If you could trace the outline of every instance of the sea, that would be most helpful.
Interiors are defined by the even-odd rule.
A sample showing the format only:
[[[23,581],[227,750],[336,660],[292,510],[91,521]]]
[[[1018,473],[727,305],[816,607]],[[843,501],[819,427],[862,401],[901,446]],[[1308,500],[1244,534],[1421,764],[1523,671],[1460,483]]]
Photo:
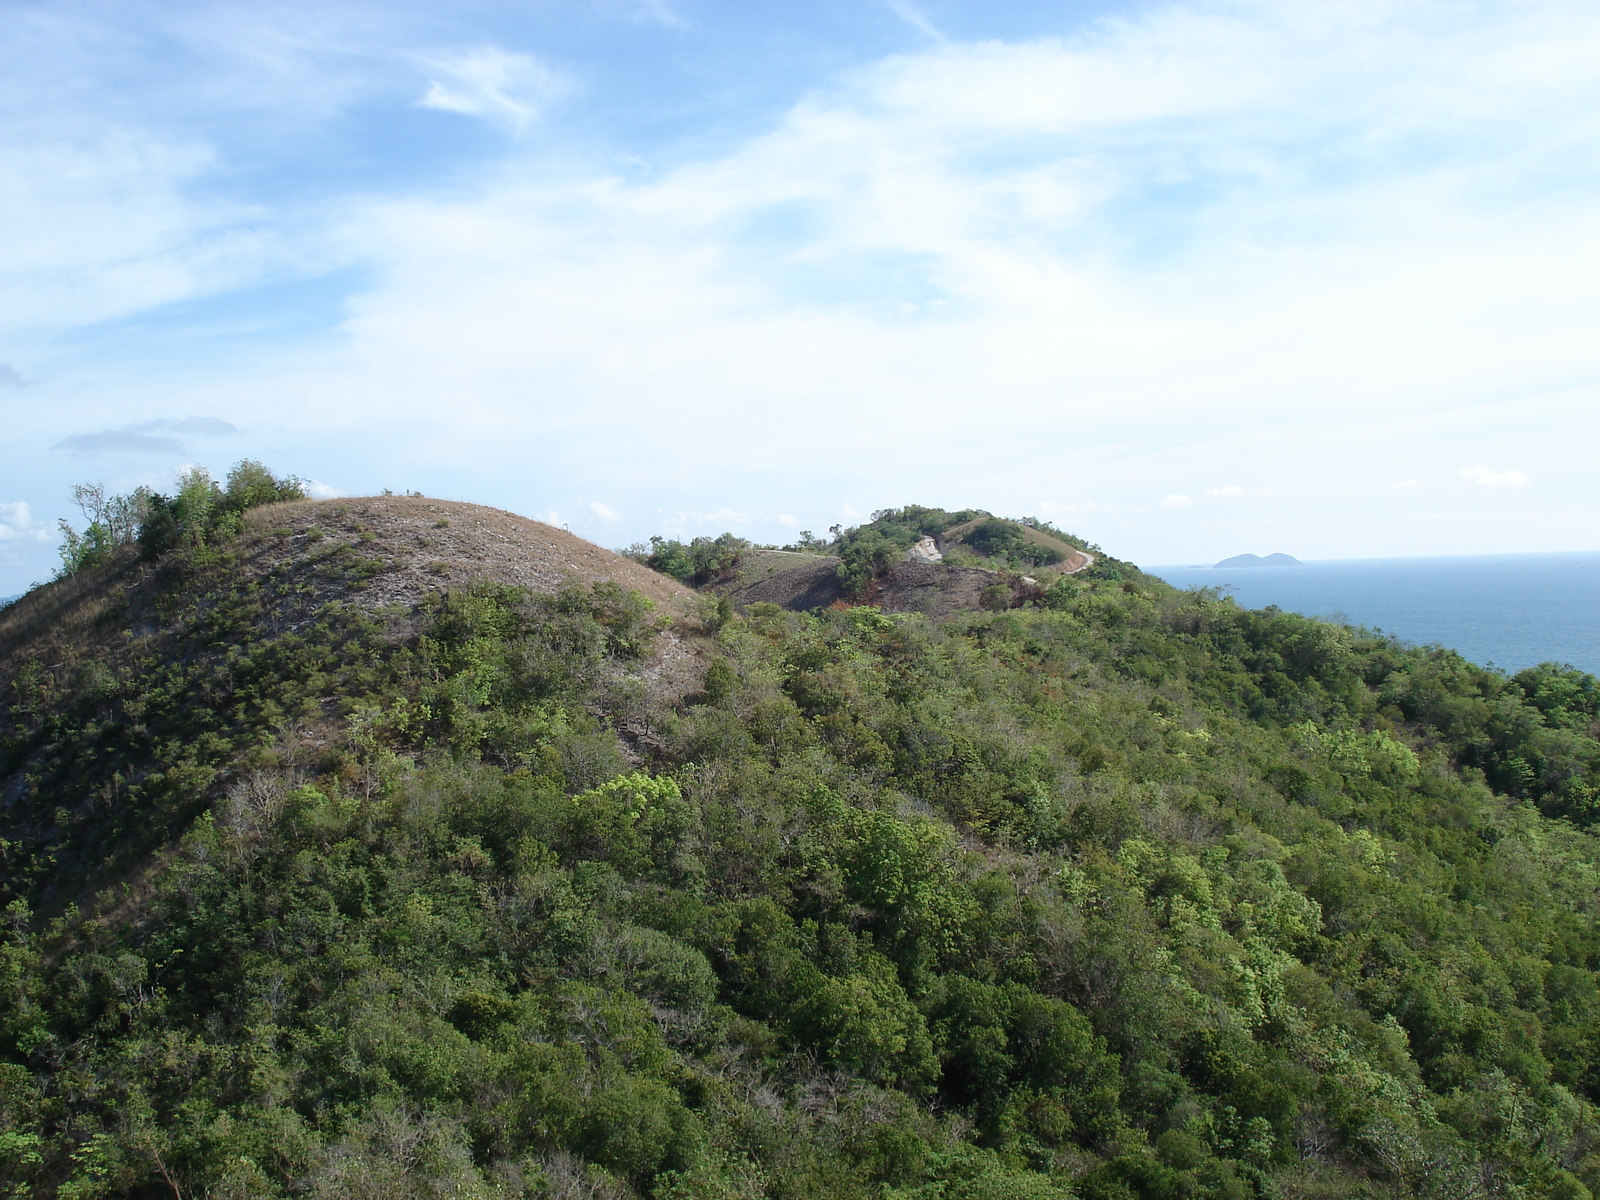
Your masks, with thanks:
[[[1220,568],[1205,566],[1158,566],[1143,568],[1179,588],[1215,587],[1248,609],[1268,606],[1381,630],[1413,645],[1440,645],[1456,650],[1467,659],[1511,673],[1545,661],[1561,662],[1600,676],[1600,553],[1578,552],[1305,561],[1303,566]]]

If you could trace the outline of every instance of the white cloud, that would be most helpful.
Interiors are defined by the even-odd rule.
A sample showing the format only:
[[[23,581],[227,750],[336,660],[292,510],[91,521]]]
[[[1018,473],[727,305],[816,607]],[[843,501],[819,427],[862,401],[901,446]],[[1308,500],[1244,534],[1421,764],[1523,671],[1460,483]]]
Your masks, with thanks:
[[[1205,493],[1207,496],[1233,498],[1246,496],[1248,492],[1246,488],[1236,485],[1225,485],[1207,489]]]
[[[777,523],[787,529],[797,529],[799,525],[798,519],[792,515],[779,513],[776,518]]]
[[[276,205],[224,205],[232,165],[193,130],[104,121],[80,137],[24,136],[0,178],[0,313],[58,332],[244,280],[272,280],[277,263],[361,263],[368,279],[322,342],[266,362],[168,368],[95,386],[210,411],[250,424],[269,412],[295,455],[331,444],[362,447],[352,459],[456,464],[449,494],[485,495],[518,510],[583,512],[584,495],[606,494],[623,513],[689,513],[681,533],[719,532],[717,511],[818,513],[846,494],[866,509],[911,501],[1024,513],[1039,495],[1100,497],[1097,537],[1115,552],[1187,561],[1194,495],[1158,497],[1197,472],[1256,481],[1286,498],[1273,517],[1323,529],[1322,555],[1359,525],[1372,552],[1422,553],[1481,527],[1467,511],[1401,528],[1394,495],[1326,501],[1353,478],[1449,478],[1464,461],[1540,461],[1540,498],[1574,516],[1540,526],[1600,546],[1600,524],[1578,460],[1600,433],[1600,392],[1567,381],[1599,378],[1600,230],[1585,189],[1600,151],[1600,10],[1578,0],[1485,0],[1459,21],[1403,0],[1327,6],[1195,0],[1138,6],[1065,37],[941,43],[822,81],[789,110],[747,125],[763,132],[675,146],[608,145],[598,117],[592,159],[577,163],[571,140],[508,140],[501,159],[422,186],[364,188],[280,218]],[[390,57],[434,80],[425,105],[518,126],[545,112],[562,86],[535,57],[493,49]],[[39,433],[38,445],[133,419],[122,411]],[[285,468],[358,479],[382,472],[334,458]],[[548,446],[552,469],[525,483],[528,446]],[[654,171],[621,170],[619,150],[646,154]],[[421,89],[414,72],[393,85],[402,106]],[[315,95],[361,97],[353,75]],[[35,383],[39,414],[68,394]],[[56,368],[24,346],[30,380]],[[18,86],[19,112],[45,108]]]
[[[30,505],[25,502],[0,503],[0,542],[24,541],[37,542],[47,542],[51,540],[51,533],[34,522]]]
[[[297,200],[253,195],[234,172],[258,145],[245,146],[253,134],[293,146],[316,124],[383,90],[386,54],[374,53],[370,40],[393,32],[392,23],[373,12],[288,11],[295,6],[157,5],[96,14],[91,7],[23,2],[0,8],[0,229],[0,333],[9,341],[73,330],[186,300],[330,269],[322,239],[328,215]]]
[[[559,79],[534,57],[489,46],[464,53],[433,58],[427,65],[440,76],[431,80],[425,94],[417,103],[422,107],[468,115],[508,121],[519,128],[540,115],[542,106],[560,90]]]
[[[1391,487],[1396,490],[1413,490],[1423,488],[1422,481],[1412,478],[1394,482]]]
[[[910,408],[927,424],[958,417],[980,393],[1009,418],[1061,429],[1173,418],[1202,407],[1226,422],[1282,413],[1284,393],[1349,417],[1449,407],[1514,379],[1570,377],[1594,364],[1585,332],[1600,315],[1590,280],[1600,268],[1600,228],[1582,205],[1551,198],[1536,225],[1486,205],[1486,182],[1511,192],[1526,161],[1561,172],[1546,125],[1562,89],[1600,96],[1547,25],[1508,6],[1493,10],[1504,39],[1552,66],[1559,83],[1526,72],[1474,28],[1431,48],[1404,6],[1373,5],[1345,18],[1277,7],[1155,9],[1072,43],[953,45],[888,61],[798,105],[776,129],[723,157],[689,164],[649,182],[509,173],[480,198],[383,204],[351,228],[365,255],[386,265],[378,286],[356,302],[349,327],[363,364],[385,361],[415,381],[413,404],[431,407],[440,375],[484,380],[484,406],[516,422],[525,378],[586,403],[538,415],[566,430],[635,421],[642,442],[671,436],[685,404],[727,445],[767,436],[762,411],[798,404],[820,421],[847,420],[863,439],[901,427]],[[1496,78],[1503,87],[1501,123],[1531,136],[1479,137],[1478,89]],[[1408,164],[1399,143],[1420,138],[1439,147],[1428,166]],[[1592,20],[1559,32],[1600,49]],[[1560,136],[1600,144],[1586,118]]]
[[[135,129],[108,129],[86,138],[56,142],[54,133],[39,130],[37,142],[13,129],[11,138],[0,144],[0,224],[12,232],[0,242],[0,328],[12,331],[85,324],[117,317],[259,276],[266,267],[263,231],[247,227],[241,206],[196,198],[189,193],[215,164],[205,147]]]
[[[340,497],[343,493],[330,485],[316,480],[308,480],[305,484],[306,491],[315,499],[328,499]]]
[[[598,501],[591,501],[588,506],[591,512],[599,518],[608,522],[616,522],[622,519],[621,514],[614,509]]]
[[[1529,478],[1525,473],[1515,470],[1498,471],[1482,466],[1462,468],[1461,476],[1476,485],[1490,487],[1525,487],[1529,482]]]

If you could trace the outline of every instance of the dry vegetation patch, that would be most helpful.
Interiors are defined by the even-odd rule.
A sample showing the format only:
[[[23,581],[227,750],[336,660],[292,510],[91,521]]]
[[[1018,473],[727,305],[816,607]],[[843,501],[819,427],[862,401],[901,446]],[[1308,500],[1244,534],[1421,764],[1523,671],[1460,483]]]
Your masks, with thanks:
[[[378,609],[397,604],[410,608],[427,595],[475,581],[489,580],[549,592],[571,582],[587,585],[606,580],[645,595],[676,619],[694,593],[670,578],[556,527],[505,511],[472,504],[419,497],[381,496],[349,499],[292,502],[253,509],[247,514],[244,553],[268,563],[326,551],[317,544],[331,539],[349,546],[375,562],[361,589],[350,597],[365,608]]]

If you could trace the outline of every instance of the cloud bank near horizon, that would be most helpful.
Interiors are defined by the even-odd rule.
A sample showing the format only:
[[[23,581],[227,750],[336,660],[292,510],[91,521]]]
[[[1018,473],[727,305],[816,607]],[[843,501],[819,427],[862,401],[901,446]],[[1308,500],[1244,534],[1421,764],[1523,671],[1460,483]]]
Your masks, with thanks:
[[[33,448],[179,453],[129,417],[148,411],[209,411],[250,430],[242,451],[348,492],[406,486],[556,517],[608,543],[743,517],[746,534],[765,538],[911,499],[1065,518],[1118,554],[1150,562],[1198,560],[1284,542],[1299,556],[1600,547],[1600,507],[1593,502],[1600,227],[1588,198],[1600,156],[1600,15],[1577,2],[1486,3],[1463,15],[1425,2],[1290,7],[1248,1],[1157,5],[1004,39],[963,34],[961,5],[885,8],[905,43],[796,80],[789,100],[667,131],[642,127],[599,88],[610,65],[505,29],[437,28],[411,8],[259,11],[229,5],[138,11],[199,65],[153,96],[103,115],[118,35],[87,7],[16,8],[4,154],[13,184],[0,203],[22,236],[0,251],[0,354],[30,386],[0,395],[35,510],[49,510],[70,481]],[[684,55],[720,36],[716,6],[625,10],[633,52],[669,37]],[[412,150],[353,175],[333,151],[354,121],[366,146],[410,136]],[[42,63],[56,67],[53,106],[25,99]],[[122,475],[146,482],[152,465],[125,456]]]

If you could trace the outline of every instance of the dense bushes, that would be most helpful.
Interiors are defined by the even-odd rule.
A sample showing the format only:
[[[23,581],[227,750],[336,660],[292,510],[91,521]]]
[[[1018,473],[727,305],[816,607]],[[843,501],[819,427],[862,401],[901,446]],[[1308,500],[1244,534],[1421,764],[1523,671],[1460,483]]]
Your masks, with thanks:
[[[257,461],[243,459],[230,470],[225,486],[218,484],[204,467],[192,467],[179,478],[176,493],[169,497],[142,486],[125,495],[108,497],[102,484],[87,484],[74,487],[74,498],[88,523],[81,535],[65,521],[58,522],[62,536],[60,577],[107,561],[118,548],[138,544],[146,557],[156,557],[180,545],[199,547],[231,538],[239,532],[242,512],[259,505],[308,497],[301,480],[291,476],[279,478]]]
[[[206,542],[180,537],[164,560],[170,643],[73,668],[42,660],[13,671],[0,702],[5,777],[23,781],[5,812],[8,935],[0,951],[0,1176],[16,1195],[871,1197],[875,1200],[1536,1195],[1584,1197],[1600,1182],[1600,935],[1593,916],[1600,861],[1590,821],[1597,776],[1594,679],[1553,665],[1508,679],[1443,652],[1144,581],[1062,580],[1033,607],[933,621],[861,608],[803,616],[760,604],[717,627],[704,688],[682,703],[653,689],[647,664],[664,619],[639,598],[605,584],[546,595],[486,586],[445,595],[404,624],[333,605],[302,621],[292,605],[315,580],[362,576],[348,553],[253,586]]]
[[[203,467],[194,467],[179,479],[177,491],[171,497],[154,493],[147,498],[147,511],[139,530],[138,540],[145,555],[152,558],[183,544],[195,548],[229,539],[237,535],[244,510],[264,504],[308,498],[301,480],[293,477],[278,478],[258,462],[243,459],[228,474],[225,487],[215,482]]]
[[[1061,562],[1064,556],[1053,548],[1030,543],[1015,523],[991,519],[980,523],[965,535],[964,542],[987,557],[1015,566],[1045,566]]]
[[[637,561],[683,582],[697,587],[724,579],[735,572],[752,544],[730,533],[725,533],[714,538],[696,537],[686,544],[676,539],[667,539],[657,536],[651,538],[649,544],[632,546],[626,553]]]

